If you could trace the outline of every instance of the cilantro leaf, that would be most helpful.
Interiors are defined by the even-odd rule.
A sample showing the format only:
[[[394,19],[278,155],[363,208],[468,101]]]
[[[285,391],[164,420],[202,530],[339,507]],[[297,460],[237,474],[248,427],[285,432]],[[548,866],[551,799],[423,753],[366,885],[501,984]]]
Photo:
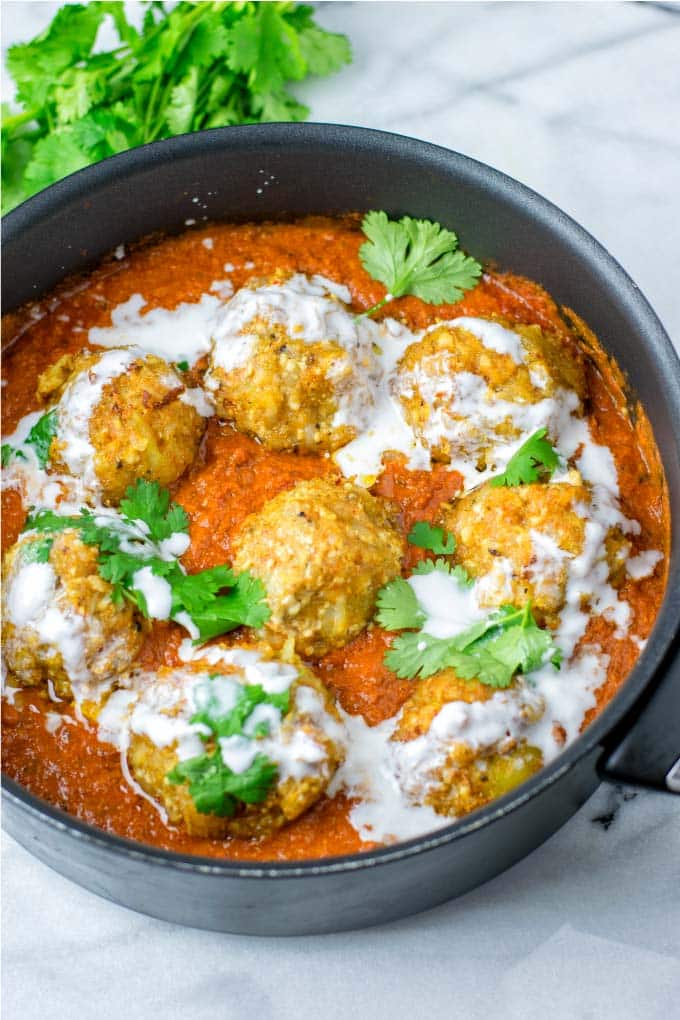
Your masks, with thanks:
[[[431,573],[437,571],[447,574],[452,577],[463,587],[470,587],[474,584],[474,580],[461,565],[451,566],[448,561],[438,557],[435,561],[428,559],[419,561],[413,568],[413,575],[426,575]]]
[[[215,737],[226,737],[244,734],[244,725],[257,705],[262,703],[271,704],[284,714],[288,711],[290,702],[289,691],[270,694],[259,684],[242,684],[239,689],[236,703],[226,714],[213,688],[216,678],[211,678],[207,683],[196,688],[194,696],[196,701],[201,703],[201,707],[191,718],[190,723],[200,723],[207,727]]]
[[[560,462],[558,453],[546,437],[548,429],[542,428],[532,434],[520,447],[510,459],[503,473],[491,479],[489,484],[493,487],[508,486],[515,486],[537,482],[542,477],[551,477]]]
[[[454,553],[456,546],[456,541],[453,535],[447,532],[442,528],[431,525],[423,520],[414,524],[408,536],[408,541],[412,544],[430,551],[439,555],[450,555]]]
[[[413,588],[402,578],[396,578],[381,589],[378,594],[376,602],[378,610],[376,618],[379,624],[387,630],[395,630],[415,628],[420,627],[425,621],[426,615],[420,607]]]
[[[399,677],[405,679],[413,679],[417,677],[428,677],[447,667],[450,648],[447,641],[422,632],[408,632],[399,635],[394,639],[384,658],[385,664]]]
[[[413,219],[407,216],[398,221],[391,221],[384,211],[370,211],[364,218],[361,228],[368,239],[359,250],[359,257],[368,274],[386,286],[389,295],[364,314],[371,314],[393,298],[412,295],[431,304],[459,301],[465,290],[472,289],[477,283],[482,271],[481,264],[458,250],[458,240],[456,234],[431,221]]]
[[[212,752],[180,762],[165,776],[169,782],[176,785],[188,782],[190,795],[196,808],[200,813],[217,815],[221,817],[233,817],[239,803],[256,804],[264,801],[276,779],[278,767],[263,754],[258,754],[248,768],[240,773],[235,773],[223,763],[219,749]]]
[[[160,2],[148,5],[140,33],[126,19],[124,5],[116,0],[62,6],[45,32],[27,43],[11,47],[6,62],[17,87],[18,111],[3,107],[2,203],[5,211],[52,182],[91,163],[128,148],[171,135],[215,126],[271,120],[302,120],[309,111],[287,91],[288,82],[302,80],[308,75],[330,74],[352,59],[346,37],[328,32],[315,25],[312,8],[292,3],[181,2],[168,9]],[[109,51],[94,52],[99,27],[110,14],[119,41]]]
[[[177,504],[170,503],[170,495],[167,489],[161,489],[158,483],[145,480],[138,480],[135,486],[128,487],[125,498],[121,500],[120,509],[124,518],[131,522],[141,521],[149,528],[149,536],[155,541],[161,541],[178,532],[187,533],[189,529],[189,520],[183,508]]]
[[[30,531],[35,530],[39,532],[54,533],[78,526],[79,518],[59,515],[53,511],[45,509],[39,509],[28,514],[23,531]]]
[[[29,445],[33,446],[39,466],[44,469],[49,461],[49,451],[51,443],[57,429],[57,409],[55,408],[43,415],[32,427],[22,445]],[[2,466],[6,467],[13,457],[19,459],[26,460],[26,455],[21,447],[14,448],[9,444],[2,444]]]
[[[199,629],[201,640],[208,640],[242,625],[257,629],[263,626],[272,614],[265,600],[265,588],[261,581],[246,572],[236,575],[235,585],[228,594],[219,595],[206,602],[204,606],[190,614],[194,623]]]
[[[508,688],[517,672],[526,674],[550,661],[558,668],[561,660],[561,652],[553,643],[552,633],[537,626],[528,601],[524,607],[504,606],[451,638],[437,638],[422,631],[403,633],[395,638],[385,657],[385,664],[401,678],[427,677],[446,668],[454,668],[461,679],[475,679],[494,688]]]
[[[21,553],[22,560],[25,564],[34,563],[44,563],[48,562],[53,542],[52,537],[43,537],[22,545]]]
[[[49,451],[52,440],[57,430],[57,409],[54,408],[41,417],[31,429],[26,439],[26,443],[33,446],[40,467],[44,468],[47,464],[49,460]]]
[[[198,631],[200,640],[204,641],[228,632],[242,625],[259,629],[271,616],[263,583],[245,571],[237,575],[226,564],[206,569],[193,574],[186,574],[177,557],[158,545],[173,534],[188,532],[188,518],[182,507],[170,502],[169,492],[150,482],[142,480],[130,488],[120,505],[120,515],[113,512],[95,514],[84,507],[78,515],[63,516],[45,508],[29,514],[24,529],[52,535],[68,528],[76,529],[84,543],[99,547],[98,572],[112,587],[111,598],[118,605],[125,599],[133,603],[146,618],[150,617],[144,593],[136,587],[135,575],[147,566],[155,576],[165,578],[171,590],[171,618],[176,619],[186,613]]]

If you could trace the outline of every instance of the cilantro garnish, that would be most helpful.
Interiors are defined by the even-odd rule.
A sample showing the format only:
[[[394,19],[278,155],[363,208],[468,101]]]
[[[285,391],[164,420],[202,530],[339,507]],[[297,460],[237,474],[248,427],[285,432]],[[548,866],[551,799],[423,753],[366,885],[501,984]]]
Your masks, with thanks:
[[[258,704],[266,703],[276,707],[283,715],[288,711],[290,703],[290,695],[288,690],[278,693],[268,693],[260,684],[246,684],[240,685],[236,702],[230,710],[225,713],[221,708],[220,702],[213,688],[214,683],[219,681],[219,674],[196,689],[193,701],[201,703],[198,711],[191,717],[190,722],[204,724],[216,738],[243,735],[245,724]]]
[[[53,539],[49,537],[43,537],[27,543],[21,547],[21,557],[24,564],[35,563],[44,563],[48,562],[53,543]]]
[[[540,477],[551,477],[560,462],[558,453],[546,437],[548,430],[544,427],[538,430],[528,438],[509,460],[504,472],[490,480],[490,485],[494,487],[507,486],[515,486],[532,483],[538,481]]]
[[[359,250],[359,257],[368,274],[386,286],[388,293],[383,299],[363,314],[370,315],[394,298],[411,294],[430,304],[452,303],[458,301],[466,290],[472,289],[477,283],[482,271],[481,264],[458,249],[458,239],[456,234],[431,221],[413,219],[407,215],[398,221],[391,221],[384,211],[369,211],[364,218],[361,228],[368,239]]]
[[[423,520],[414,524],[408,536],[408,541],[412,544],[430,551],[438,555],[452,555],[456,547],[455,537],[442,528],[431,525]]]
[[[18,112],[3,107],[3,213],[61,177],[124,149],[177,134],[226,125],[266,121],[300,121],[310,113],[287,89],[287,83],[313,75],[328,75],[352,60],[347,37],[325,31],[314,23],[312,7],[290,3],[182,2],[169,10],[161,3],[149,4],[139,33],[127,20],[124,5],[118,1],[63,5],[46,30],[30,42],[10,47],[6,65],[17,87]],[[108,51],[94,52],[100,25],[110,15],[120,42]]]
[[[401,678],[426,677],[446,668],[453,668],[461,679],[477,679],[482,683],[495,688],[507,688],[517,672],[526,674],[550,661],[558,668],[561,660],[560,650],[554,645],[551,633],[537,626],[531,610],[531,603],[527,602],[524,607],[504,606],[479,623],[473,625],[454,637],[443,639],[421,632],[412,632],[401,634],[395,638],[385,657],[385,664]]]
[[[170,504],[169,490],[161,489],[158,483],[141,480],[133,487],[129,487],[120,503],[120,511],[124,518],[130,522],[141,521],[148,527],[150,539],[161,541],[174,533],[188,533],[189,521],[183,508],[177,504]]]
[[[180,762],[165,776],[169,782],[176,785],[188,782],[190,795],[196,808],[200,813],[216,815],[222,817],[233,817],[239,803],[254,804],[264,802],[277,776],[277,766],[266,755],[258,754],[244,772],[235,773],[223,762],[219,748],[214,751]]]
[[[51,535],[69,528],[76,529],[84,543],[99,548],[98,573],[112,585],[112,600],[119,605],[124,598],[132,602],[147,618],[149,614],[144,593],[135,587],[135,575],[145,567],[169,584],[171,591],[171,619],[186,613],[204,640],[226,633],[241,625],[260,628],[270,616],[263,583],[246,572],[235,574],[228,566],[219,566],[187,575],[177,558],[158,544],[174,534],[187,534],[189,521],[183,507],[170,502],[169,493],[154,482],[141,480],[128,489],[120,505],[120,512],[95,513],[83,507],[77,515],[63,516],[44,508],[29,515],[24,529]]]
[[[403,630],[393,641],[385,656],[385,664],[401,678],[427,677],[446,668],[454,668],[461,679],[476,679],[489,686],[501,688],[509,686],[516,672],[526,673],[538,668],[549,660],[558,668],[561,656],[549,631],[542,629],[536,624],[529,601],[521,608],[509,605],[503,606],[451,638],[436,638],[421,629],[428,619],[412,586],[404,578],[395,578],[378,592],[376,620],[385,630]],[[444,559],[422,561],[415,567],[414,574],[421,575],[439,571],[451,577],[462,587],[469,587],[474,583],[462,566],[452,566]]]
[[[391,581],[378,592],[376,603],[377,607],[376,619],[380,626],[388,630],[414,629],[419,627],[426,621],[426,614],[421,608],[413,589],[407,580],[399,577]]]
[[[431,573],[435,570],[452,576],[458,583],[461,587],[470,587],[474,584],[474,580],[468,573],[463,566],[459,565],[452,566],[444,559],[439,558],[434,561],[426,559],[418,562],[413,568],[413,575],[422,575]]]
[[[185,373],[189,371],[189,361],[183,360],[176,363],[176,368],[181,372]]]
[[[223,762],[219,744],[214,751],[178,763],[166,778],[173,784],[189,783],[189,793],[198,812],[230,817],[235,813],[238,803],[261,803],[266,797],[277,777],[278,767],[263,754],[257,754],[248,769],[236,774]],[[268,693],[258,684],[240,686],[236,703],[225,713],[213,685],[220,680],[218,674],[196,688],[193,700],[200,706],[190,720],[191,724],[200,724],[209,731],[202,739],[210,741],[221,738],[244,735],[244,727],[256,706],[263,703],[271,704],[284,714],[288,711],[290,702],[289,692]],[[266,724],[260,724],[249,736],[254,739],[268,735]]]
[[[57,429],[57,409],[53,408],[39,419],[31,429],[22,445],[31,445],[34,449],[39,466],[44,469],[49,461],[49,451],[51,443]],[[2,467],[7,466],[13,456],[17,458],[25,460],[26,456],[21,447],[14,448],[9,444],[2,444]]]

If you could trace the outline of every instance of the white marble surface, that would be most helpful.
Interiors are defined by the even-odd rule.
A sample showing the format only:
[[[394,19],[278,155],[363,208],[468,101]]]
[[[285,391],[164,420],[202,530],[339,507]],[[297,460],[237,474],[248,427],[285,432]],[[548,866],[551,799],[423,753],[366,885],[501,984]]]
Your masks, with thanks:
[[[3,997],[6,1020],[67,1018],[233,1018],[462,1017],[645,1020],[677,1016],[680,999],[680,801],[660,794],[626,794],[604,785],[580,813],[549,842],[509,872],[466,897],[424,915],[372,931],[303,939],[255,939],[186,930],[139,916],[102,901],[44,868],[7,837],[3,837]],[[678,226],[680,222],[680,11],[649,4],[333,4],[322,5],[320,21],[352,36],[355,64],[334,79],[299,88],[318,120],[353,123],[411,134],[465,152],[500,168],[545,194],[590,229],[634,276],[680,345]],[[4,42],[25,39],[43,27],[56,3],[4,3]]]

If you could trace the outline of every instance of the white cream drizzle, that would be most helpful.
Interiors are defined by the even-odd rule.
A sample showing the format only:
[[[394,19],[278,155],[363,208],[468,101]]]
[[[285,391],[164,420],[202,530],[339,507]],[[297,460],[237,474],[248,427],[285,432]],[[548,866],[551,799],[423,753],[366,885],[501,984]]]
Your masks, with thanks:
[[[352,298],[347,288],[319,275],[309,278],[301,274],[295,274],[283,283],[241,288],[224,308],[213,335],[212,365],[205,378],[206,390],[213,391],[219,388],[221,373],[229,373],[245,364],[253,355],[258,337],[247,329],[257,318],[281,326],[291,339],[311,343],[323,341],[336,344],[342,352],[329,371],[328,378],[332,381],[337,405],[333,426],[352,425],[361,429],[368,424],[375,401],[381,370],[373,349],[380,334],[380,328],[371,320],[353,315],[347,306]]]
[[[133,344],[151,353],[172,362],[186,361],[191,365],[210,350],[211,342],[219,315],[223,307],[223,300],[213,293],[203,294],[199,302],[191,303],[181,303],[174,309],[155,308],[141,314],[147,302],[141,294],[136,293],[111,311],[111,327],[92,327],[88,333],[88,342],[94,346],[115,348]]]
[[[61,444],[60,455],[71,475],[80,478],[87,491],[98,491],[100,487],[95,468],[95,451],[89,436],[90,418],[101,398],[105,386],[119,376],[136,360],[143,356],[143,352],[134,348],[108,351],[86,370],[80,373],[66,386],[57,406],[57,426],[56,435]]]
[[[657,564],[663,559],[663,554],[657,550],[646,550],[633,557],[629,558],[626,563],[626,569],[630,577],[634,580],[639,580],[651,576],[653,573]]]
[[[350,820],[363,839],[391,842],[448,825],[449,819],[418,803],[454,741],[463,740],[480,751],[521,739],[541,750],[546,764],[575,739],[607,673],[608,658],[598,646],[578,646],[594,613],[614,623],[618,639],[627,635],[641,647],[646,643],[630,632],[632,611],[609,583],[603,541],[614,525],[634,535],[641,527],[621,514],[616,464],[609,449],[594,442],[586,421],[578,416],[579,397],[564,389],[531,405],[489,399],[485,381],[467,372],[447,377],[415,371],[409,382],[427,399],[445,394],[449,408],[467,420],[460,424],[436,410],[425,433],[428,447],[446,436],[456,446],[470,421],[490,432],[507,417],[521,433],[519,439],[494,443],[489,470],[477,472],[473,455],[453,458],[450,467],[462,473],[467,487],[476,486],[503,468],[529,434],[545,426],[565,463],[573,457],[592,494],[592,504],[578,508],[585,521],[585,547],[576,557],[561,549],[550,535],[532,530],[534,583],[553,584],[566,569],[566,601],[554,639],[565,655],[559,673],[550,663],[483,703],[450,702],[440,711],[426,735],[408,743],[391,742],[398,715],[374,727],[341,711],[342,726],[329,716],[316,691],[303,685],[296,688],[297,705],[348,752],[329,789],[331,795],[341,790],[360,801],[351,810]],[[357,319],[343,306],[351,301],[348,289],[325,278],[296,276],[283,285],[241,289],[233,299],[230,280],[215,281],[199,302],[140,314],[147,302],[138,293],[112,311],[112,326],[89,330],[90,344],[116,348],[130,343],[170,360],[195,362],[214,345],[214,363],[228,370],[247,359],[255,338],[241,332],[256,314],[282,324],[291,335],[307,341],[334,340],[354,359],[359,384],[338,411],[337,423],[356,425],[360,435],[333,456],[343,474],[369,486],[380,472],[385,451],[404,452],[412,469],[428,469],[431,457],[406,422],[396,391],[396,367],[409,345],[422,338],[394,320]],[[129,681],[131,687],[112,692],[99,716],[99,738],[119,746],[124,777],[138,793],[155,804],[130,775],[126,757],[130,733],[145,734],[159,747],[175,743],[182,759],[202,752],[201,727],[188,721],[202,695],[196,674],[179,671],[179,685]],[[83,619],[54,607],[56,578],[49,564],[29,564],[22,584],[8,595],[9,617],[18,625],[33,627],[42,639],[60,649],[78,702],[94,693],[84,663]],[[512,563],[498,560],[493,571],[466,589],[439,572],[408,579],[428,617],[422,629],[437,637],[452,637],[487,613],[479,606],[485,592],[510,581]],[[236,771],[245,769],[259,750],[279,764],[280,778],[303,776],[323,767],[326,751],[302,730],[286,743],[281,738],[281,715],[273,705],[259,705],[247,723],[253,733],[259,722],[269,725],[269,736],[254,741],[244,737],[223,739],[222,753]],[[87,421],[104,385],[141,352],[111,350],[59,411],[59,433],[66,441],[69,468],[90,484]],[[24,501],[73,513],[83,501],[83,481],[42,472],[29,446],[24,461],[13,457],[2,484],[20,488]],[[255,651],[217,646],[195,649],[189,638],[179,647],[182,660],[237,666],[240,682],[261,684],[270,694],[287,690],[298,673],[291,665],[263,660]],[[521,336],[487,320],[459,316],[448,324],[470,330],[487,347],[520,363],[524,360]],[[134,578],[156,618],[167,618],[169,585],[145,567]],[[648,549],[627,560],[628,575],[635,580],[651,575],[663,554]],[[210,395],[195,387],[180,397],[205,417],[213,413]],[[20,447],[43,411],[25,415],[7,442]],[[161,544],[164,559],[183,555],[189,537],[179,533]],[[235,695],[237,681],[223,676],[217,689],[225,704]],[[176,617],[196,640],[198,631],[185,613]],[[544,371],[534,370],[531,382],[543,390],[547,382]],[[552,481],[570,481],[569,473],[561,469]]]
[[[5,602],[8,621],[20,631],[34,634],[39,644],[48,651],[60,656],[71,686],[77,711],[83,700],[96,700],[111,687],[109,682],[95,679],[87,662],[86,643],[88,629],[96,625],[96,621],[88,620],[69,605],[61,595],[59,580],[50,563],[24,563],[18,562],[6,580]],[[50,682],[48,691],[52,701],[61,701]]]
[[[299,673],[292,665],[273,660],[265,660],[255,650],[226,648],[215,646],[201,650],[192,649],[189,642],[184,642],[184,661],[203,661],[208,667],[221,662],[236,666],[239,672],[233,675],[201,673],[179,669],[159,680],[154,674],[137,674],[129,680],[130,688],[113,691],[99,716],[98,738],[117,747],[126,763],[124,773],[128,779],[127,756],[132,734],[144,736],[159,748],[174,746],[180,761],[205,753],[203,736],[210,736],[210,730],[201,723],[190,722],[194,714],[211,706],[219,713],[228,713],[236,703],[241,684],[259,684],[271,694],[288,690]],[[244,772],[258,754],[264,754],[278,766],[278,782],[291,778],[298,780],[327,770],[329,752],[302,727],[286,727],[280,711],[273,705],[259,704],[244,725],[244,734],[222,738],[218,741],[224,762],[236,773]],[[295,688],[293,708],[342,748],[345,740],[344,727],[329,715],[319,694],[312,687],[302,684]],[[264,723],[268,728],[267,735],[255,737],[255,728]]]

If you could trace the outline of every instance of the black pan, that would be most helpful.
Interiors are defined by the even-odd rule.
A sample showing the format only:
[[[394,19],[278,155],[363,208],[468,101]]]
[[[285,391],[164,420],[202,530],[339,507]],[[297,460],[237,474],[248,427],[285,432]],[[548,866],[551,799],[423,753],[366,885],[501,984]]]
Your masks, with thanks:
[[[473,254],[541,282],[557,300],[582,315],[629,377],[651,420],[665,467],[675,521],[680,520],[680,363],[661,324],[631,279],[591,236],[554,206],[513,180],[462,155],[396,135],[339,126],[279,124],[222,129],[180,137],[124,153],[75,174],[24,203],[4,219],[4,310],[41,295],[67,274],[90,267],[116,246],[156,231],[180,232],[188,219],[243,220],[377,208],[436,220],[458,231],[463,246]],[[109,899],[154,916],[187,925],[232,932],[274,934],[329,932],[381,923],[431,907],[475,887],[516,862],[555,832],[606,777],[680,793],[680,546],[675,528],[667,595],[648,644],[621,691],[586,732],[555,761],[510,795],[434,834],[360,855],[310,862],[251,864],[177,855],[112,836],[73,819],[4,777],[4,826],[33,854],[71,879]]]

